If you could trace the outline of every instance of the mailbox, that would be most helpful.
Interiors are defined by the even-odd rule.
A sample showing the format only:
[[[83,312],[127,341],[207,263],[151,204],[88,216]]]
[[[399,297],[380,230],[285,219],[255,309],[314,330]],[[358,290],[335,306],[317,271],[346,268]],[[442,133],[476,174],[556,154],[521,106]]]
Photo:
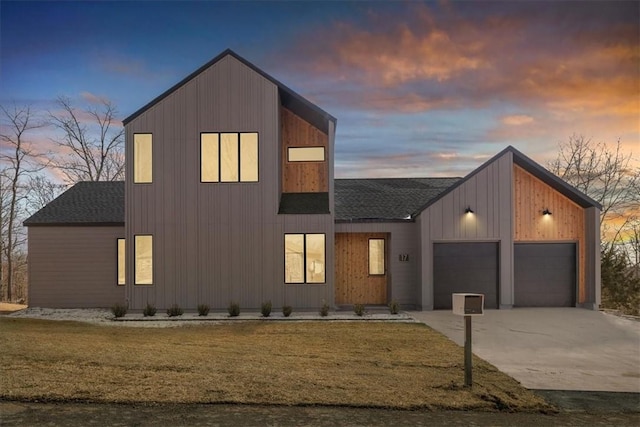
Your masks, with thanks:
[[[465,316],[479,316],[484,314],[484,294],[468,293],[452,293],[452,300],[453,314]]]

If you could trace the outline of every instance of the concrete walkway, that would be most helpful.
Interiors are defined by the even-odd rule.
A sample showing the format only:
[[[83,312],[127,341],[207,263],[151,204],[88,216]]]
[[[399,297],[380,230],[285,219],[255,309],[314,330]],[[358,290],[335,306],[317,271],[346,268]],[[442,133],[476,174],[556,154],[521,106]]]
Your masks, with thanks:
[[[516,308],[511,310],[488,310],[484,316],[473,318],[473,352],[515,378],[528,388],[533,389],[593,391],[640,392],[640,322],[601,312],[577,308]],[[447,336],[461,346],[464,342],[464,322],[462,317],[453,315],[450,311],[414,312],[408,314]]]

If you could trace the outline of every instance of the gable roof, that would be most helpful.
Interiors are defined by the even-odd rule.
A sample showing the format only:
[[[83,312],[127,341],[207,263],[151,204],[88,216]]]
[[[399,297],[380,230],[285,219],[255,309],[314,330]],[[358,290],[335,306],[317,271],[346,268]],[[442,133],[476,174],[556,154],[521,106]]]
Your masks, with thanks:
[[[507,153],[512,153],[513,163],[519,166],[583,208],[592,207],[602,208],[601,204],[580,191],[552,173],[512,146],[508,146],[503,150],[474,170],[449,188],[427,202],[416,211],[413,215],[417,215],[470,179],[489,165]]]
[[[157,104],[194,78],[216,63],[229,55],[239,61],[277,86],[281,102],[283,106],[292,111],[317,128],[328,134],[328,121],[332,121],[335,125],[337,119],[331,115],[292,90],[248,61],[243,58],[230,49],[227,49],[160,95],[132,114],[123,120],[123,124],[126,125],[133,120]]]
[[[79,182],[52,201],[33,215],[23,222],[24,226],[53,225],[111,225],[124,226],[124,181],[119,181],[102,182]]]
[[[433,199],[456,183],[461,178],[381,178],[377,179],[335,179],[335,216],[336,222],[368,222],[401,221],[412,220],[414,215],[424,204]]]

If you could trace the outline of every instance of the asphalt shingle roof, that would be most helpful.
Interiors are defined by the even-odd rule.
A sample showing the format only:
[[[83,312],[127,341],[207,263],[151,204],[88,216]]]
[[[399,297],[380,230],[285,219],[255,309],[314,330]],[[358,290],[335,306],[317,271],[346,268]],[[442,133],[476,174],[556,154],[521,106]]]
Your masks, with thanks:
[[[460,178],[381,178],[377,179],[335,179],[335,216],[337,221],[366,220],[396,220],[409,219],[410,215],[415,215],[423,206],[460,180]]]
[[[87,224],[96,225],[100,224],[109,225],[124,225],[124,181],[114,181],[112,182],[79,182],[48,204],[25,221],[24,225],[30,226],[39,225],[80,225]]]
[[[402,220],[407,218],[459,180],[459,178],[385,178],[381,179],[335,179],[335,210],[336,220],[343,221],[366,220]],[[113,182],[82,182],[78,183],[26,220],[23,224],[28,226],[41,225],[124,224],[124,181]],[[328,213],[328,193],[310,194],[306,193],[292,194],[284,193],[281,198],[280,213],[296,214],[303,213]]]

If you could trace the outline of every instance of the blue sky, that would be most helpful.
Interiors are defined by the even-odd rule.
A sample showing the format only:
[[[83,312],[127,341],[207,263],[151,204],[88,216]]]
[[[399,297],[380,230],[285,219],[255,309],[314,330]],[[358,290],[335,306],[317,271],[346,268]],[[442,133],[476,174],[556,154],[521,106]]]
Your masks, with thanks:
[[[611,144],[620,139],[625,149],[640,157],[640,7],[638,2],[212,2],[4,2],[0,3],[0,103],[27,103],[42,111],[53,108],[53,99],[63,94],[81,105],[96,97],[106,97],[116,104],[123,119],[228,47],[338,118],[336,141],[336,173],[338,177],[404,176],[463,176],[509,144],[544,164],[556,155],[558,143],[576,134]]]

